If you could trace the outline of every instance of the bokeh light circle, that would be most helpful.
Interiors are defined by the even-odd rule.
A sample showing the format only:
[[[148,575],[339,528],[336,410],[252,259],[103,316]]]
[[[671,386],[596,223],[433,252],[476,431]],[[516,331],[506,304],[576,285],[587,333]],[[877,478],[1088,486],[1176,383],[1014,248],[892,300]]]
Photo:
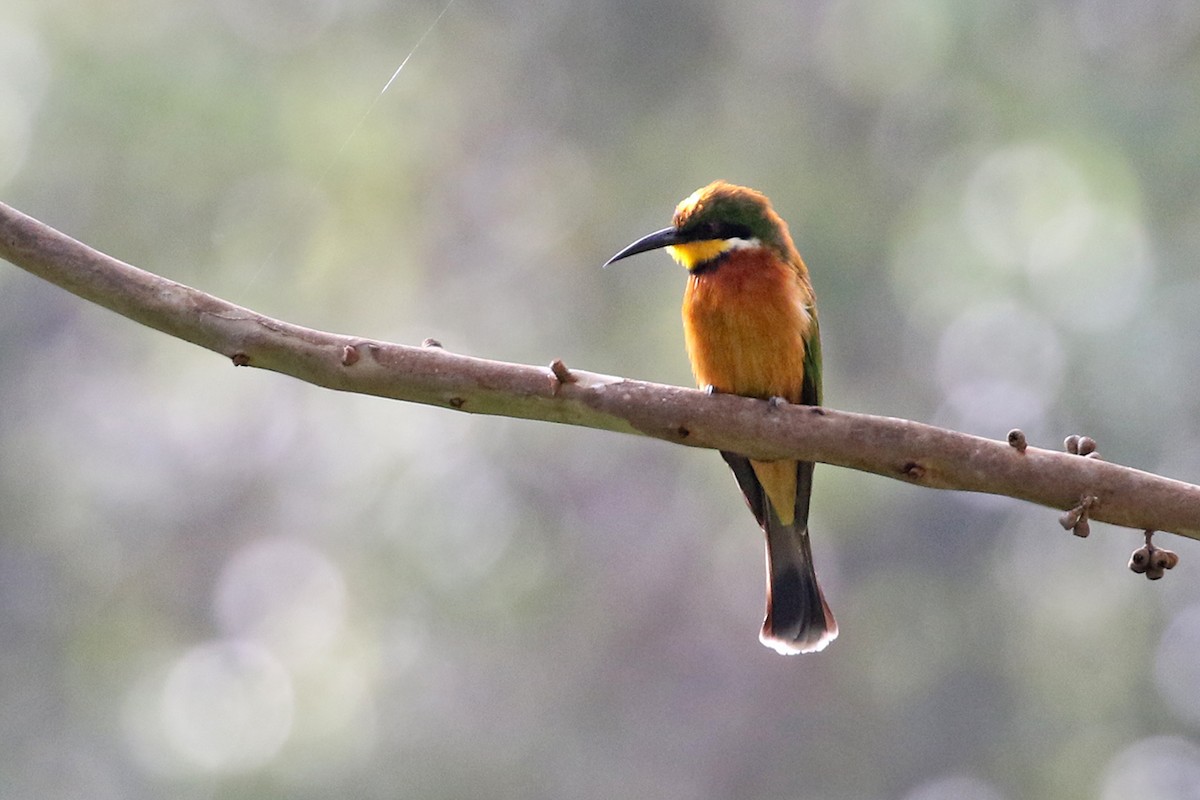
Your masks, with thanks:
[[[161,710],[166,736],[172,747],[182,758],[200,768],[216,772],[240,772],[258,768],[275,757],[291,733],[294,714],[294,694],[289,673],[267,649],[257,643],[237,640],[225,640],[203,644],[186,652],[170,670],[162,693]]]

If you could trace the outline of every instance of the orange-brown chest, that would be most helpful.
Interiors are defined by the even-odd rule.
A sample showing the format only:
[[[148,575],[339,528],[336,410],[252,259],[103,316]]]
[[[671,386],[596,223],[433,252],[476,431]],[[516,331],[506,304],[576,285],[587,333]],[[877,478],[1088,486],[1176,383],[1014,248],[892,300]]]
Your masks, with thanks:
[[[798,270],[764,249],[731,252],[717,266],[690,275],[683,303],[683,317],[686,347],[698,385],[712,385],[717,391],[760,397],[779,396],[798,403],[803,383],[806,343],[814,322],[808,309],[812,306],[811,293]]]

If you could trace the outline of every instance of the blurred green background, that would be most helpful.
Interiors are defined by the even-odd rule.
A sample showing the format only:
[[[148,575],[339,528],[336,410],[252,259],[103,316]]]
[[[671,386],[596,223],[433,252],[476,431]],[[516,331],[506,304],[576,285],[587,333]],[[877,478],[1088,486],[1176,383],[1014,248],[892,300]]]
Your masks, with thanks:
[[[1003,499],[926,491],[865,474],[819,467],[812,525],[819,568],[843,634],[823,655],[784,659],[758,644],[763,585],[760,535],[718,455],[635,438],[341,395],[250,369],[133,324],[0,263],[0,796],[74,798],[859,798],[900,800],[1195,797],[1200,758],[1200,546],[1166,537],[1183,563],[1157,585],[1124,568],[1139,534],[1100,525],[1086,542],[1061,531],[1054,512]],[[0,10],[0,199],[128,262],[298,324],[411,344],[433,335],[455,352],[690,384],[677,310],[685,276],[661,253],[598,269],[619,247],[667,223],[676,201],[716,177],[761,188],[790,223],[820,296],[829,406],[922,420],[996,438],[1019,425],[1036,445],[1057,448],[1067,432],[1092,434],[1106,458],[1194,482],[1200,478],[1200,6],[1188,0],[700,2],[454,2],[386,95],[378,92],[443,6],[378,0],[7,0]]]

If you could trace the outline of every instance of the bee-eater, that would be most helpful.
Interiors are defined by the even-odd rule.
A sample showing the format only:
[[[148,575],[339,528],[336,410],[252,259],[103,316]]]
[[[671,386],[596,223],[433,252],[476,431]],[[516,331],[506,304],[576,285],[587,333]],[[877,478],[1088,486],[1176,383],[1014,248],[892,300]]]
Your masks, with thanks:
[[[821,404],[821,353],[815,297],[806,267],[792,241],[786,224],[774,211],[766,196],[751,189],[718,181],[696,191],[677,206],[671,226],[641,238],[612,257],[604,266],[638,253],[663,248],[689,272],[682,310],[686,347],[695,379],[705,390],[808,405]],[[722,451],[757,521],[766,533],[767,607],[760,638],[765,645],[785,654],[820,651],[837,636],[838,628],[819,585],[814,569],[807,525],[814,464],[806,461],[760,461]]]

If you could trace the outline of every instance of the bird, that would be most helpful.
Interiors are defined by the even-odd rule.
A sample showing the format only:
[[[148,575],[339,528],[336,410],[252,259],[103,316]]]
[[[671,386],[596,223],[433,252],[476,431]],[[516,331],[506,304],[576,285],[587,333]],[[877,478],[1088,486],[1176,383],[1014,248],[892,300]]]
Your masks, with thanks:
[[[822,361],[816,301],[808,270],[793,242],[788,227],[762,192],[719,180],[695,191],[676,206],[671,225],[641,238],[616,253],[604,267],[634,255],[663,248],[688,272],[682,310],[686,349],[697,384],[709,393],[727,393],[768,400],[774,408],[784,403],[822,405]],[[814,567],[808,525],[814,462],[795,460],[760,461],[733,452],[721,451],[766,539],[767,598],[760,642],[784,655],[822,651],[838,634],[838,627],[818,581]]]

